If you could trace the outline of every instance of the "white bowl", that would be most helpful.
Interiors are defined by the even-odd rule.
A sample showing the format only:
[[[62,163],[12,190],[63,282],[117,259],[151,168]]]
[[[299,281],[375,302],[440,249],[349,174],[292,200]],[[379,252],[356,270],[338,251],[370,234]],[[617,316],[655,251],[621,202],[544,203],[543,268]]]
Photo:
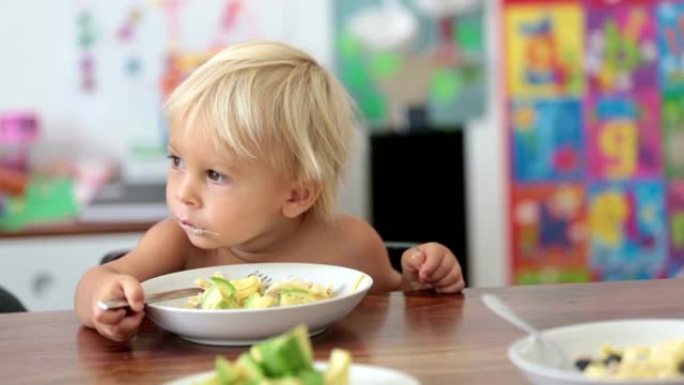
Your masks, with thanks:
[[[656,384],[660,385],[673,384],[684,384],[684,376],[680,379],[642,380],[600,380],[585,377],[583,373],[574,368],[574,359],[583,356],[597,356],[600,346],[607,343],[618,347],[640,345],[651,345],[661,343],[665,341],[684,338],[684,320],[674,319],[628,319],[624,320],[607,321],[579,324],[549,329],[541,332],[542,336],[555,343],[564,351],[573,368],[562,368],[554,367],[554,357],[543,353],[544,344],[530,344],[531,337],[524,337],[511,344],[508,350],[509,359],[514,363],[533,384],[554,385],[583,384],[608,384],[635,385]]]
[[[355,308],[371,287],[373,283],[372,278],[366,274],[350,268],[330,265],[301,263],[255,263],[249,264],[227,265],[188,270],[154,278],[141,283],[147,293],[195,286],[194,281],[198,278],[207,278],[220,271],[227,279],[241,279],[257,270],[271,278],[274,283],[293,277],[323,285],[332,284],[333,298],[306,304],[260,309],[205,310],[180,307],[187,303],[187,298],[149,304],[147,310],[147,316],[160,327],[190,341],[204,344],[221,345],[248,345],[282,333],[299,324],[307,324],[312,336],[322,332],[331,324],[343,318]],[[352,288],[360,276],[364,276],[357,288]]]

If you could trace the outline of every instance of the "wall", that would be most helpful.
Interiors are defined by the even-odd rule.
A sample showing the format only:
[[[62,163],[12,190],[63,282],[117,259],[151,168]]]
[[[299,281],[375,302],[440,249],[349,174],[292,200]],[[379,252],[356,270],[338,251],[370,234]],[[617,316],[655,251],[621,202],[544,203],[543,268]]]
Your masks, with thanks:
[[[488,76],[489,74],[487,112],[483,118],[470,124],[466,137],[468,194],[470,234],[471,275],[475,286],[499,286],[508,284],[508,240],[506,234],[505,203],[508,199],[505,181],[505,145],[502,126],[501,97],[503,90],[503,80],[498,63],[502,58],[502,46],[498,22],[500,18],[499,0],[485,0],[488,55]]]
[[[158,100],[152,94],[157,86],[155,73],[146,74],[139,82],[123,87],[115,87],[124,80],[115,76],[108,79],[101,94],[93,99],[83,97],[74,86],[78,85],[76,33],[76,1],[57,1],[26,0],[19,2],[3,2],[0,6],[0,46],[3,50],[0,66],[0,111],[11,109],[34,109],[40,111],[44,121],[45,141],[41,153],[79,153],[86,157],[111,154],[126,159],[127,170],[133,176],[163,175],[158,170],[165,165],[152,165],[148,174],[147,165],[132,161],[127,149],[132,142],[151,143],[157,140],[156,115],[142,114],[143,118],[133,120],[131,112],[139,108],[149,110]],[[500,43],[495,22],[498,17],[498,1],[486,1],[487,15],[488,66],[490,75],[488,112],[484,117],[470,124],[466,135],[471,257],[471,286],[497,286],[507,283],[506,250],[504,232],[504,191],[500,109],[497,98],[500,93],[500,77],[495,65],[499,57]],[[309,51],[328,67],[333,66],[331,17],[332,0],[250,0],[256,9],[260,9],[268,23],[264,31],[267,37],[282,39]],[[361,136],[340,196],[340,206],[345,211],[366,218],[368,207],[366,164],[367,150],[366,138]],[[146,21],[152,32],[145,39],[158,40],[164,24],[159,15]],[[105,2],[118,13],[128,5],[152,2]],[[120,68],[103,66],[102,70],[120,73]],[[158,51],[144,49],[143,55],[159,55]],[[6,252],[0,252],[0,257],[7,257]],[[110,57],[112,63],[118,58]]]
[[[505,181],[503,152],[505,144],[502,135],[502,119],[500,106],[502,91],[502,78],[497,64],[501,57],[502,46],[497,23],[500,18],[500,8],[498,0],[486,0],[482,2],[485,8],[488,74],[489,78],[488,89],[487,112],[482,118],[469,123],[466,135],[467,190],[468,200],[469,234],[471,277],[470,286],[500,286],[508,284],[508,248],[505,223],[505,200],[507,196]],[[328,44],[332,38],[332,27],[322,18],[306,16],[305,12],[310,15],[332,14],[332,0],[318,1],[298,0],[293,8],[298,10],[297,18],[299,26],[295,41],[313,52],[323,63],[332,63],[333,59],[332,47]],[[367,145],[364,141],[358,155],[351,164],[350,181],[342,192],[341,207],[349,212],[366,215],[367,209],[366,178],[364,162],[366,161]]]

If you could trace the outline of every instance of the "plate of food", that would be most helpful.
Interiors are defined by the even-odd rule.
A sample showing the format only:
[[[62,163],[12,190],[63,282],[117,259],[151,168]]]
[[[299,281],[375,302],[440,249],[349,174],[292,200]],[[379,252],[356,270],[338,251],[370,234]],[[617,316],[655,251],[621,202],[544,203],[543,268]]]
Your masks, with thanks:
[[[544,345],[535,342],[532,336],[522,338],[514,342],[508,349],[508,355],[510,359],[532,383],[550,385],[568,385],[572,384],[593,385],[609,384],[630,385],[684,385],[684,320],[674,319],[626,319],[577,324],[548,329],[541,332],[542,338],[551,342],[560,349],[568,362],[561,364],[549,354],[544,354]]]
[[[216,356],[214,364],[216,369],[209,371],[191,375],[170,382],[165,385],[224,385],[263,384],[274,385],[278,384],[289,385],[419,385],[419,381],[404,372],[382,367],[352,363],[352,354],[344,349],[332,349],[328,361],[313,361],[313,350],[306,325],[300,325],[287,332],[254,345],[247,351],[232,361],[222,356]]]
[[[141,283],[146,293],[162,292],[196,286],[202,287],[205,291],[195,296],[148,304],[146,311],[148,317],[160,327],[192,342],[216,345],[248,345],[282,333],[300,324],[306,324],[311,335],[323,332],[328,326],[349,314],[361,301],[373,284],[372,278],[363,272],[340,266],[305,263],[254,263],[248,264],[225,265],[182,271],[154,278]]]

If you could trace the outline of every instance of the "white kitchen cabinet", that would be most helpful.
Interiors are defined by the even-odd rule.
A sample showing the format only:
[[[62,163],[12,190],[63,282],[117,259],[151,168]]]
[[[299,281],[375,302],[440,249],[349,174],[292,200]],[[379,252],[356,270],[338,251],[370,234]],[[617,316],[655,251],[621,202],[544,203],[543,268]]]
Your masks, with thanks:
[[[103,255],[111,251],[132,249],[142,237],[142,232],[127,233],[23,237],[0,239],[0,284],[16,296],[31,311],[73,309],[73,295],[75,287],[82,274],[89,268],[99,263]]]

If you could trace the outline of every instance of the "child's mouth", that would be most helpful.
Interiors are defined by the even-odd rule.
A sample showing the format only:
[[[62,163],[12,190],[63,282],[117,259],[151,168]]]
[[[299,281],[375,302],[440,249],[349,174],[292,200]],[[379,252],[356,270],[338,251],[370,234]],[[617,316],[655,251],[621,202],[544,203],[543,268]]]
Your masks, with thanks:
[[[214,235],[218,235],[218,233],[213,232],[209,230],[196,227],[190,223],[182,220],[178,220],[182,228],[188,233],[192,235],[199,236]]]

